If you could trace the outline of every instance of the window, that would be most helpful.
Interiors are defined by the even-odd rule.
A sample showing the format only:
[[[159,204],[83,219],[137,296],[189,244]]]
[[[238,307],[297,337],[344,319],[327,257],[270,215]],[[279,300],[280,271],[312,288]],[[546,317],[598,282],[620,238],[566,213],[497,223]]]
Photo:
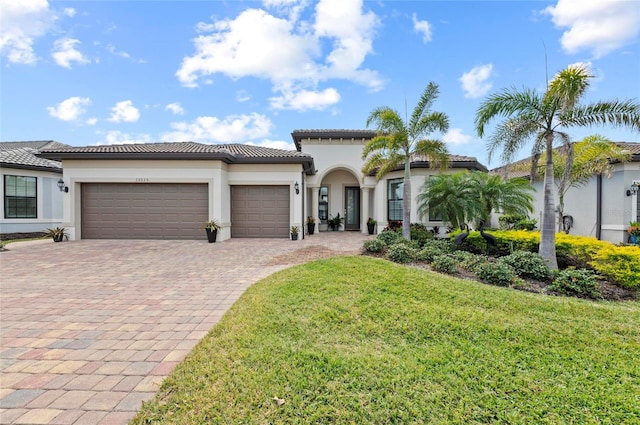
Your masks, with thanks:
[[[36,177],[14,176],[4,175],[4,204],[5,218],[37,218],[37,191],[36,189],[37,181]]]
[[[319,220],[324,221],[328,220],[328,187],[323,186],[319,188],[319,205],[318,216]]]
[[[388,202],[388,221],[403,221],[403,178],[399,179],[392,179],[388,180],[388,188],[387,192]]]

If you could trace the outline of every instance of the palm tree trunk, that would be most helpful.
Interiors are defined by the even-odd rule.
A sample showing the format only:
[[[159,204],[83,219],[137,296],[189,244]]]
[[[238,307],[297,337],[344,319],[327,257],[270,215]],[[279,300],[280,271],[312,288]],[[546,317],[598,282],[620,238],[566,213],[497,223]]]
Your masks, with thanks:
[[[407,158],[405,162],[405,168],[403,184],[403,220],[402,233],[404,238],[409,240],[411,239],[410,228],[411,206],[411,186],[410,163],[410,158]]]
[[[540,243],[539,248],[539,255],[544,258],[548,267],[553,270],[558,270],[555,243],[555,233],[554,188],[553,163],[552,158],[552,150],[553,134],[549,133],[545,135],[546,143],[546,159],[544,181],[544,196],[543,200],[544,204],[542,218]]]

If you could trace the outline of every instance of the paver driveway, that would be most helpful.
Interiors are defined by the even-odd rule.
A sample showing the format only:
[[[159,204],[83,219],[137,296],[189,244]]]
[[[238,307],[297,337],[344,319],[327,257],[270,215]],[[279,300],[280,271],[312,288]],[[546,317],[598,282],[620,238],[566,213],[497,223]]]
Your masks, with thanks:
[[[201,241],[85,241],[57,243],[46,241],[16,243],[8,246],[10,250],[0,253],[1,278],[0,293],[0,424],[127,424],[143,401],[153,397],[160,383],[219,319],[247,288],[258,280],[291,265],[318,258],[359,252],[366,235],[348,232],[328,232],[309,236],[303,241],[238,239],[212,244]]]

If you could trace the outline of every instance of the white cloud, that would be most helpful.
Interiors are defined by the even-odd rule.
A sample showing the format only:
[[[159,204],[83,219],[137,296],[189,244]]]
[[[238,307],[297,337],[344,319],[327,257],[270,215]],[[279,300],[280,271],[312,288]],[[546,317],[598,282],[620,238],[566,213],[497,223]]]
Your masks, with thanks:
[[[63,14],[68,17],[72,17],[76,15],[76,10],[73,8],[66,8],[63,10]]]
[[[640,8],[637,1],[620,0],[616,1],[590,0],[559,0],[555,6],[549,6],[542,11],[550,16],[557,28],[568,28],[563,34],[560,41],[564,50],[571,54],[586,50],[591,51],[597,59],[631,42],[640,33]]]
[[[87,119],[85,123],[88,125],[92,126],[96,124],[98,120],[96,117],[92,117],[92,118]]]
[[[162,135],[162,141],[171,142],[190,141],[208,143],[241,143],[247,140],[261,138],[266,136],[271,132],[272,124],[268,117],[255,113],[247,115],[235,115],[226,117],[222,120],[216,117],[208,116],[197,117],[193,122],[175,122],[170,124],[173,130]]]
[[[310,110],[322,110],[339,102],[340,100],[340,94],[333,88],[329,88],[322,91],[311,91],[307,90],[293,91],[286,91],[280,96],[270,98],[271,107],[275,109],[288,109],[301,111]]]
[[[492,83],[488,80],[492,77],[493,64],[485,64],[487,65],[476,66],[469,71],[464,73],[459,79],[461,83],[462,87],[465,92],[465,98],[477,98],[483,96],[492,88]]]
[[[114,45],[110,44],[106,46],[106,47],[109,52],[110,53],[114,55],[129,59],[131,57],[130,54],[125,51],[118,51],[115,47]]]
[[[30,64],[35,63],[37,59],[33,49],[33,45],[36,39],[46,34],[51,28],[56,18],[54,11],[50,9],[47,0],[11,0],[2,2],[0,17],[0,53],[8,58],[10,63]]]
[[[236,100],[241,103],[245,102],[251,99],[251,97],[246,90],[238,90],[240,91],[236,92]]]
[[[133,106],[132,100],[125,100],[117,103],[111,110],[111,114],[108,121],[119,123],[117,122],[136,122],[140,117],[140,113],[138,109]]]
[[[173,102],[175,103],[168,104],[165,106],[165,110],[171,111],[174,115],[184,115],[184,109],[180,104],[179,102]]]
[[[48,107],[46,108],[50,116],[54,117],[66,122],[75,121],[86,111],[84,107],[89,105],[91,103],[90,98],[82,98],[77,96],[66,99],[52,107]]]
[[[84,64],[90,62],[80,51],[76,50],[75,45],[81,44],[78,39],[65,38],[54,41],[54,51],[52,56],[58,65],[67,68],[71,69],[71,62],[76,62],[80,64]]]
[[[98,134],[104,136],[104,140],[98,142],[97,145],[131,144],[148,143],[154,142],[149,134],[138,134],[132,135],[116,130],[112,131],[104,132],[98,132]]]
[[[443,142],[450,145],[460,145],[469,143],[472,139],[472,137],[463,133],[463,130],[459,128],[451,128],[442,138]]]
[[[423,38],[423,42],[426,43],[432,41],[432,33],[431,26],[429,22],[425,20],[418,20],[415,12],[412,16],[413,26],[415,32],[421,33]]]
[[[331,79],[339,79],[352,81],[374,90],[382,89],[383,82],[376,71],[361,68],[364,61],[373,51],[372,44],[378,22],[375,13],[363,11],[362,0],[320,0],[315,6],[314,21],[299,20],[300,12],[291,12],[294,8],[306,6],[305,2],[295,4],[285,0],[267,0],[265,4],[272,13],[259,9],[246,9],[233,19],[216,20],[211,23],[198,23],[197,30],[203,33],[194,39],[195,54],[185,57],[175,75],[184,86],[193,87],[207,81],[209,76],[221,74],[233,79],[251,76],[271,81],[275,92],[291,91],[293,87],[310,91],[317,91],[317,83]],[[322,46],[329,44],[332,48],[324,55]]]

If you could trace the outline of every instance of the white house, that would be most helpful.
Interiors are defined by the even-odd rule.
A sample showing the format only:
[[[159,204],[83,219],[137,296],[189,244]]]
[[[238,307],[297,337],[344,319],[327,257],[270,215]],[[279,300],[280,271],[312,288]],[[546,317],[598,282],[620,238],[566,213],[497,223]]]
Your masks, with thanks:
[[[56,184],[63,174],[60,162],[36,156],[41,149],[66,147],[66,145],[53,141],[25,141],[23,142],[0,142],[0,173],[2,180],[0,187],[0,195],[3,200],[0,215],[0,234],[41,232],[48,228],[60,226],[63,220],[63,194]]]
[[[380,230],[391,220],[399,220],[402,216],[402,170],[394,171],[378,182],[375,177],[362,174],[362,147],[376,133],[364,130],[295,130],[292,135],[297,151],[287,151],[240,144],[210,145],[190,142],[60,148],[50,149],[41,153],[41,157],[63,162],[63,182],[70,190],[64,194],[64,225],[68,230],[71,239],[108,238],[137,239],[204,239],[203,222],[213,218],[219,220],[224,227],[218,235],[219,240],[247,237],[289,237],[289,226],[303,227],[307,216],[320,218],[320,230],[326,230],[326,219],[339,213],[345,217],[343,230],[365,231],[368,216],[376,219]],[[412,163],[412,183],[415,195],[427,176],[439,172],[428,168],[429,163],[417,157]],[[487,171],[485,167],[472,157],[451,156],[449,173],[459,168]],[[431,226],[444,224],[437,217],[425,218],[425,224]],[[415,204],[412,208],[412,221],[418,221]]]
[[[565,195],[564,216],[570,216],[572,227],[568,230],[572,234],[594,237],[615,243],[627,242],[628,238],[626,231],[631,221],[640,221],[640,197],[638,191],[640,187],[640,143],[619,142],[618,145],[630,151],[632,155],[631,160],[625,163],[614,163],[612,173],[610,177],[600,175],[592,177],[585,186],[569,189]],[[537,181],[532,185],[536,190],[534,197],[534,210],[532,217],[541,222],[543,206],[543,181]],[[559,203],[557,189],[554,193],[555,204]],[[517,175],[528,177],[528,173],[520,173]],[[492,171],[502,173],[502,169],[497,169]]]

